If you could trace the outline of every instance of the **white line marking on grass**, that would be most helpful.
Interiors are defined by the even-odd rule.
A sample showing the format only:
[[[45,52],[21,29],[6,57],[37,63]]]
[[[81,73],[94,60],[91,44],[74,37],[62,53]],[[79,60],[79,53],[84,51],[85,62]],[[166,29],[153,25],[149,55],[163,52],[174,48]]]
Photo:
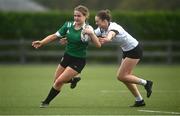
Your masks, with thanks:
[[[143,112],[152,113],[156,113],[169,114],[173,114],[177,115],[180,114],[180,112],[173,112],[161,111],[148,110],[139,110],[137,111]]]
[[[127,90],[100,90],[101,93],[129,93],[129,91]],[[153,93],[178,93],[179,95],[180,91],[176,91],[162,90],[154,90]],[[144,90],[142,93],[146,93]]]

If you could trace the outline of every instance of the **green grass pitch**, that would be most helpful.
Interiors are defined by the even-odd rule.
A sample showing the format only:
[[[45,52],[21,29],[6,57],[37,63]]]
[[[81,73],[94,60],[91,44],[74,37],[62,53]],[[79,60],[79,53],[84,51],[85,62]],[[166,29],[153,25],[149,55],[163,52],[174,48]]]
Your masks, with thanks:
[[[0,115],[165,115],[163,114],[169,115],[176,114],[180,115],[180,66],[158,65],[138,65],[134,71],[134,74],[145,79],[150,79],[154,81],[153,92],[152,96],[150,98],[146,98],[146,92],[142,86],[138,86],[144,98],[146,103],[146,107],[136,108],[131,108],[127,106],[134,104],[134,98],[123,84],[116,79],[116,72],[119,65],[90,65],[88,64],[83,71],[81,75],[82,79],[78,85],[74,90],[70,89],[69,84],[65,85],[62,89],[61,94],[56,97],[52,102],[48,108],[43,109],[39,107],[40,101],[44,99],[52,86],[53,80],[53,76],[57,65],[0,65]]]

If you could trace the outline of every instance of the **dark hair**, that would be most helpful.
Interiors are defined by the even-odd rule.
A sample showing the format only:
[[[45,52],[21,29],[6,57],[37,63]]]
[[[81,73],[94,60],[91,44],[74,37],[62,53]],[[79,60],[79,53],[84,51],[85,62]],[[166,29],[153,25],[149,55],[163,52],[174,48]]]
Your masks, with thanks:
[[[76,11],[78,11],[82,13],[86,18],[87,20],[89,17],[89,12],[88,8],[82,5],[79,5],[73,9]]]
[[[100,10],[97,14],[96,16],[100,18],[102,20],[108,20],[106,21],[110,22],[112,18],[111,19],[111,14],[110,10],[106,9],[107,10]]]

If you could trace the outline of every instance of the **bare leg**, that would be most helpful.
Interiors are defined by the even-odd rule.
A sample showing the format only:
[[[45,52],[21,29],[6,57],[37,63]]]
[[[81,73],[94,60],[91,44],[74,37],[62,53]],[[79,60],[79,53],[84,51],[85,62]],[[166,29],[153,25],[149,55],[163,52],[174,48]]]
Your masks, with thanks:
[[[118,76],[118,80],[122,81],[123,82],[131,83],[135,84],[139,84],[140,80],[141,79],[132,74],[133,69],[137,64],[139,61],[139,59],[124,58],[126,59],[122,60],[122,62],[120,68],[119,68],[117,76]]]
[[[142,97],[136,85],[137,84],[125,83],[124,83],[133,95],[135,97]]]
[[[136,64],[138,63],[139,59],[136,60],[135,58],[135,60],[133,59],[132,63],[126,60],[128,58],[124,59],[123,59],[121,63],[121,66],[119,67],[117,75],[118,79],[119,80],[123,82],[134,96],[136,97],[141,96],[141,95],[136,85],[136,83],[140,82],[139,81],[139,78],[138,78],[133,75],[132,76],[132,71]]]
[[[54,75],[54,83],[56,80],[63,72],[66,69],[59,64],[58,67],[57,67]],[[79,80],[80,80],[80,74],[77,74],[76,76],[68,81],[67,81],[67,83],[71,83],[71,86],[78,83],[76,82],[72,84],[73,79],[74,80],[74,78],[77,78],[78,77]],[[73,86],[73,88],[75,88],[75,86]],[[76,79],[77,80],[77,79]],[[72,87],[71,88],[72,88]]]
[[[64,67],[63,67],[59,64],[57,68],[56,69],[54,76],[54,83],[58,77],[62,74],[65,69]]]
[[[52,87],[50,90],[48,95],[44,101],[43,100],[40,106],[42,108],[48,107],[49,104],[52,99],[58,95],[60,91],[55,89],[55,88]],[[55,82],[58,77],[62,74],[65,69],[66,68],[64,68],[60,65],[58,65],[57,69],[56,69],[54,81]]]
[[[135,104],[130,107],[136,107],[145,106],[145,103],[136,85],[137,83],[138,85],[141,79],[132,74],[133,69],[137,64],[139,61],[139,59],[135,59],[125,58],[126,59],[122,60],[121,64],[118,70],[117,75],[118,80],[122,81],[127,87],[134,96],[136,99]]]
[[[69,67],[67,67],[64,71],[56,80],[53,86],[56,90],[60,90],[64,83],[65,84],[66,83],[71,79],[79,73],[77,72],[73,69]]]
[[[53,86],[49,92],[49,93],[45,100],[43,101],[42,102],[40,106],[42,108],[47,107],[52,100],[59,94],[60,90],[65,83],[71,79],[76,75],[79,73],[77,72],[76,71],[69,67],[65,68],[65,69],[63,68],[59,65],[56,71],[55,75],[57,76],[59,73],[59,77],[57,77],[56,76],[55,81],[53,85]]]

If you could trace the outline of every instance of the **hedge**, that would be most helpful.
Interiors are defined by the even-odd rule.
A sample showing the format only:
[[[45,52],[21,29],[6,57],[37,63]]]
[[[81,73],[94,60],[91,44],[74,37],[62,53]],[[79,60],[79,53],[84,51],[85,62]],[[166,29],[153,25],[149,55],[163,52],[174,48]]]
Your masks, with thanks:
[[[126,30],[132,35],[139,40],[170,40],[168,39],[175,40],[180,39],[180,22],[179,24],[180,18],[180,13],[178,12],[121,12],[115,11],[117,12],[112,12],[113,20],[114,21],[118,22]],[[25,38],[28,39],[40,39],[48,35],[49,34],[55,33],[63,24],[66,20],[73,20],[73,16],[72,12],[68,12],[62,13],[58,12],[36,13],[26,13],[0,12],[0,39],[14,39],[12,38],[19,39]],[[92,26],[96,28],[94,20],[95,13],[92,13],[90,17],[89,22]]]
[[[128,32],[137,38],[141,39],[142,40],[175,40],[180,39],[180,34],[179,36],[180,30],[180,22],[179,24],[180,18],[180,12],[174,12],[176,13],[170,12],[149,12],[145,13],[145,12],[143,13],[133,13],[125,14],[115,13],[113,14],[115,21],[119,22]]]

